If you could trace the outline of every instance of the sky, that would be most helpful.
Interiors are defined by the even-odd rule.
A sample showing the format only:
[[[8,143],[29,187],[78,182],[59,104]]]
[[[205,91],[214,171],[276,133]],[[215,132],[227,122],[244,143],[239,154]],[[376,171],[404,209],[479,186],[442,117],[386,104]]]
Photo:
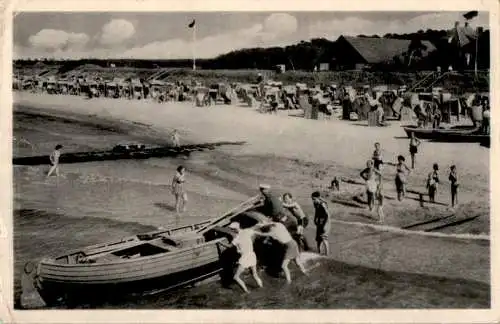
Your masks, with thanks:
[[[284,46],[319,37],[335,40],[341,35],[376,34],[382,36],[387,33],[409,33],[429,29],[451,29],[455,21],[463,22],[462,12],[412,12],[392,11],[380,12],[369,11],[363,12],[177,12],[140,12],[136,13],[124,12],[26,12],[14,14],[14,58],[45,58],[68,59],[89,58],[190,59],[194,55],[198,58],[209,58],[235,50],[254,47]],[[473,26],[489,27],[488,12],[479,12],[479,15],[469,23]],[[195,33],[187,26],[194,18],[196,22]]]

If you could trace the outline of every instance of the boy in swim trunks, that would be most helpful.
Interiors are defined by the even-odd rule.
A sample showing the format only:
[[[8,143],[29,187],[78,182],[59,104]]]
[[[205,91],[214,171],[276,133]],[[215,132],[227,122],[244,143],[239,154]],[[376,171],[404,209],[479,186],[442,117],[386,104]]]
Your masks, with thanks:
[[[381,148],[380,143],[379,144],[378,142],[374,144],[375,148],[374,152],[373,153],[372,158],[374,165],[375,169],[380,170],[381,165],[383,164]]]
[[[325,252],[323,254],[327,255],[329,254],[328,235],[330,231],[331,225],[331,220],[327,205],[325,201],[321,197],[320,192],[316,191],[312,193],[311,197],[313,201],[315,212],[314,222],[316,226],[316,238],[318,253],[322,254],[323,250]]]
[[[414,132],[412,132],[411,135],[409,146],[409,150],[411,158],[411,167],[413,170],[415,166],[416,156],[416,155],[418,151],[418,147],[420,144],[420,140],[418,140],[415,136]]]

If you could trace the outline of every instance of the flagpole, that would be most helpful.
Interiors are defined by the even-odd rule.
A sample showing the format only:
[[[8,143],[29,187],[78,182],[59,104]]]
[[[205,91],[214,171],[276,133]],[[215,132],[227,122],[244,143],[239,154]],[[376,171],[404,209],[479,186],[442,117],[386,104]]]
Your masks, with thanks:
[[[477,79],[478,69],[478,58],[477,60],[478,52],[478,47],[479,31],[479,27],[477,27],[476,30],[476,36],[475,53],[475,67],[474,65],[475,72],[475,76]]]
[[[193,70],[196,70],[196,35],[196,22],[193,27],[192,40],[192,45],[193,63]]]

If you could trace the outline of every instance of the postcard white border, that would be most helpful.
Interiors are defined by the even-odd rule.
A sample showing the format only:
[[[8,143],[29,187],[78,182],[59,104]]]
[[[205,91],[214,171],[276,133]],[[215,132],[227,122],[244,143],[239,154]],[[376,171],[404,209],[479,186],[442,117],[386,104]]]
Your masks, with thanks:
[[[0,65],[1,82],[0,131],[0,175],[3,188],[0,192],[1,213],[0,223],[0,319],[6,323],[181,323],[360,323],[455,323],[500,322],[500,315],[498,307],[499,284],[498,279],[498,234],[500,227],[497,215],[499,202],[493,199],[499,188],[497,181],[499,169],[494,166],[500,166],[498,153],[499,135],[498,124],[500,116],[496,108],[500,103],[497,89],[500,85],[498,72],[499,52],[499,1],[455,0],[438,1],[434,0],[380,0],[376,1],[364,0],[331,1],[317,0],[313,2],[296,0],[247,1],[237,0],[195,0],[173,1],[147,0],[127,1],[105,0],[83,0],[79,1],[57,0],[40,0],[12,1],[3,1],[0,6],[2,10],[0,36],[2,40],[2,58]],[[492,275],[491,279],[492,295],[490,310],[378,310],[365,311],[351,310],[300,311],[296,310],[250,310],[212,311],[156,310],[152,311],[136,310],[115,310],[111,311],[95,310],[64,310],[22,311],[13,309],[12,248],[12,143],[12,112],[10,108],[12,101],[11,83],[12,67],[12,12],[17,11],[229,11],[388,11],[462,11],[477,10],[490,12],[491,53],[491,68],[492,140],[490,152],[491,178],[491,259]]]

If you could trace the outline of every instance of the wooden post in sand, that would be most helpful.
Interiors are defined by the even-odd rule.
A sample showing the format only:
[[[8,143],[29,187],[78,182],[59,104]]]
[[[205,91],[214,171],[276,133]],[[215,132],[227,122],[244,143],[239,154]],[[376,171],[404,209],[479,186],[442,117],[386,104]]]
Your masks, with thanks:
[[[423,199],[424,195],[421,193],[419,194],[419,198],[420,206],[423,207],[424,207],[424,197]]]

